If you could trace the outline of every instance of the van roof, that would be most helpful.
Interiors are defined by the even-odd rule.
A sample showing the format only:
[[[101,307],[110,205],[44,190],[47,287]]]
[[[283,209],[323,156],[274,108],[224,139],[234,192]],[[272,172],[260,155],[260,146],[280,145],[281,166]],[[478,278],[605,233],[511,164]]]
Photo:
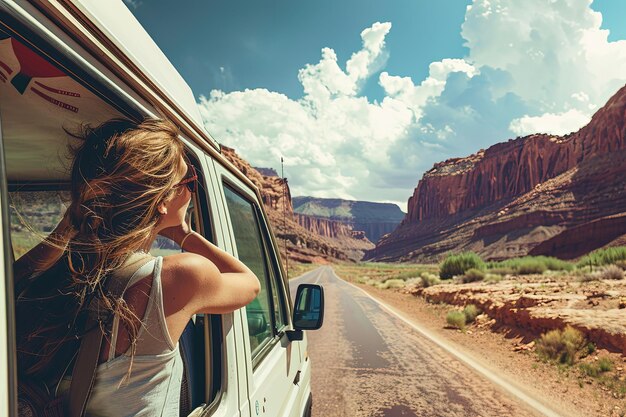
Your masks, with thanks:
[[[185,112],[196,124],[204,130],[203,123],[195,98],[191,89],[168,59],[126,6],[122,0],[113,1],[91,0],[72,0],[71,2],[79,9],[86,18],[111,40],[118,49],[127,57],[163,92],[174,102],[179,104],[181,110]]]

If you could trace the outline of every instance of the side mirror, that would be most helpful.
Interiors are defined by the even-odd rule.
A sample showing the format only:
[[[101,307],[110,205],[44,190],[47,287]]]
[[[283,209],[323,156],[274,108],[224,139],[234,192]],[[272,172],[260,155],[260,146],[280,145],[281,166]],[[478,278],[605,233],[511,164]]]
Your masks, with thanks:
[[[322,286],[312,284],[301,284],[298,288],[295,300],[293,317],[294,331],[287,332],[290,341],[299,340],[303,338],[302,330],[315,330],[320,328],[323,324],[324,310],[324,295]]]

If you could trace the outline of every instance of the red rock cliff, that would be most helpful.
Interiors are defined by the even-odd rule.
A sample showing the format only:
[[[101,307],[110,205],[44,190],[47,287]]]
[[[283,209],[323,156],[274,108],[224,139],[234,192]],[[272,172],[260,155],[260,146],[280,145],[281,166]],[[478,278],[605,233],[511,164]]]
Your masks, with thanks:
[[[275,172],[263,171],[271,175],[264,175],[244,160],[231,148],[222,145],[222,153],[231,162],[248,178],[252,181],[259,190],[271,224],[278,238],[288,243],[288,258],[301,262],[321,261],[331,259],[346,260],[350,259],[357,260],[361,258],[365,250],[371,249],[375,246],[363,236],[354,233],[351,226],[342,222],[294,213],[291,196],[287,181],[273,174]]]
[[[597,248],[622,244],[626,239],[626,86],[617,92],[593,117],[589,124],[577,132],[563,137],[537,134],[498,144],[465,158],[456,158],[437,164],[423,176],[408,203],[408,214],[396,230],[379,241],[376,248],[365,255],[368,260],[438,262],[448,253],[467,250],[477,252],[486,259],[500,259],[528,255],[547,255],[572,259]]]
[[[468,157],[451,159],[437,164],[423,176],[408,203],[408,213],[403,223],[415,223],[423,220],[445,217],[469,210],[476,209],[529,192],[538,184],[559,175],[594,156],[626,148],[624,124],[626,112],[626,86],[612,97],[606,105],[594,115],[590,123],[576,133],[563,137],[540,134],[519,138],[495,145]]]

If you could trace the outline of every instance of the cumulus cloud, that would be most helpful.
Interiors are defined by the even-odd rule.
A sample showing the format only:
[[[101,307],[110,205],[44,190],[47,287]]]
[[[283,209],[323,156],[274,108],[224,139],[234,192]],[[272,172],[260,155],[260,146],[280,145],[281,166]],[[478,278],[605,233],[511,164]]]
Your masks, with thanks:
[[[462,58],[447,58],[430,64],[428,76],[422,81],[384,71],[389,54],[384,40],[393,27],[390,22],[376,23],[361,32],[362,47],[343,64],[331,47],[322,48],[320,61],[306,66],[297,73],[305,94],[295,101],[279,93],[258,89],[225,93],[215,90],[199,101],[206,128],[220,141],[233,147],[254,165],[277,167],[282,155],[293,195],[351,198],[373,201],[405,202],[424,171],[440,160],[468,154],[514,136],[535,133],[566,134],[583,126],[600,106],[626,82],[626,41],[608,42],[608,31],[600,29],[602,16],[590,8],[591,0],[527,0],[475,0],[467,10],[461,32],[470,53]],[[386,95],[380,100],[370,100],[362,94],[362,86],[375,76]]]

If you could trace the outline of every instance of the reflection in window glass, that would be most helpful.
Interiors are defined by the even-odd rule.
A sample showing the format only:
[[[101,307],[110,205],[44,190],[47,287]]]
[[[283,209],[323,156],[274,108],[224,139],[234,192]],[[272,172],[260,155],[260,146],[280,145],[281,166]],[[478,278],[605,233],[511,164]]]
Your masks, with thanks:
[[[46,236],[53,230],[60,221],[69,203],[69,196],[67,192],[51,191],[38,191],[34,192],[9,192],[10,208],[10,219],[11,239],[14,257],[18,259],[32,248],[43,241]]]
[[[224,187],[227,205],[236,241],[237,252],[239,259],[253,271],[259,279],[261,286],[261,291],[255,300],[246,307],[252,355],[258,352],[259,348],[264,342],[272,337],[270,312],[272,311],[270,304],[267,271],[261,237],[253,204],[242,197],[228,187]]]

